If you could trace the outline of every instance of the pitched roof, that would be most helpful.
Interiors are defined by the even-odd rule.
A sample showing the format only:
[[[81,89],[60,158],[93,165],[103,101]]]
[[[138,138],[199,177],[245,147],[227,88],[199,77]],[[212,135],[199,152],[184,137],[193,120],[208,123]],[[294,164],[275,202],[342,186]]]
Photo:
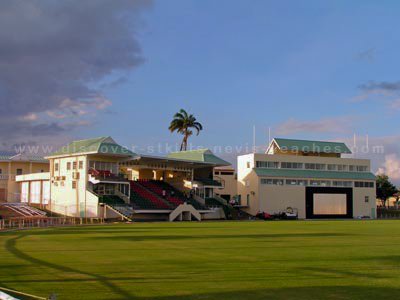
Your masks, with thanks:
[[[275,142],[278,147],[283,150],[297,151],[306,152],[325,153],[348,154],[352,153],[345,143],[339,142],[314,141],[310,140],[299,140],[293,139],[275,138],[271,144],[271,145]]]
[[[255,173],[259,176],[294,178],[327,179],[342,179],[365,180],[375,180],[375,174],[368,172],[351,172],[329,171],[307,170],[302,170],[278,169],[256,168],[255,169]]]
[[[138,155],[124,147],[118,144],[110,137],[99,137],[97,138],[89,139],[74,141],[51,154],[47,157],[55,157],[72,155],[79,154],[100,154],[122,156],[136,156]]]
[[[230,163],[216,156],[208,149],[200,149],[198,150],[183,151],[177,152],[172,152],[167,155],[168,158],[178,159],[190,161],[195,162],[200,162],[207,163],[220,166],[227,166],[231,165]]]

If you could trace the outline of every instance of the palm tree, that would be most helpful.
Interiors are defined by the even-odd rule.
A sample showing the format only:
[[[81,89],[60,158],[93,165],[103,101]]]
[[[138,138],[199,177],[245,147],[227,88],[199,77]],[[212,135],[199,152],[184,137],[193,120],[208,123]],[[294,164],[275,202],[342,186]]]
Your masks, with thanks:
[[[170,124],[169,129],[172,132],[176,131],[184,136],[181,144],[180,151],[186,151],[187,149],[187,145],[188,139],[193,133],[192,128],[196,130],[198,135],[203,128],[202,124],[196,121],[196,119],[191,113],[190,115],[183,109],[182,109],[177,113],[175,114],[173,119]]]

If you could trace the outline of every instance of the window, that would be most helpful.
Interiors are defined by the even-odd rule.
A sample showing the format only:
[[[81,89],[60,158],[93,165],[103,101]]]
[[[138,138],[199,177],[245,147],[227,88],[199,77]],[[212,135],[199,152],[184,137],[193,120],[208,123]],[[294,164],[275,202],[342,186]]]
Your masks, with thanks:
[[[230,176],[234,175],[234,172],[221,172],[220,175],[232,175]]]
[[[316,169],[316,164],[310,163],[305,163],[305,169],[311,169],[312,170]]]
[[[256,167],[259,168],[272,168],[276,169],[279,168],[279,162],[269,161],[257,161],[256,163]]]
[[[83,161],[79,161],[79,169],[83,169]]]
[[[357,166],[357,172],[367,172],[368,171],[368,167],[366,166]]]
[[[246,196],[247,206],[249,206],[250,199],[250,195],[248,193]]]
[[[369,203],[369,196],[365,196],[365,203]]]
[[[356,166],[352,165],[349,165],[349,171],[352,172],[356,171]]]
[[[302,163],[288,162],[282,162],[281,164],[281,168],[290,169],[301,169],[303,168],[303,164]]]
[[[286,180],[286,185],[291,185],[304,186],[308,185],[308,181],[306,180],[289,179]]]
[[[339,165],[337,167],[339,172],[340,171],[347,171],[348,170],[348,166],[346,165]]]
[[[72,181],[72,189],[76,189],[77,185],[77,182],[76,181]]]
[[[75,160],[73,163],[73,170],[76,170],[77,168],[77,163]]]
[[[338,166],[334,164],[328,164],[327,167],[328,170],[331,171],[337,171],[338,170]]]
[[[2,169],[0,169],[0,174],[2,174]]]
[[[336,187],[352,187],[352,182],[350,181],[333,181],[333,186]]]
[[[261,180],[261,184],[274,185],[282,185],[284,184],[284,180],[282,179],[268,179],[262,178]]]
[[[16,169],[16,175],[22,175],[23,174],[23,170],[21,169]]]
[[[330,181],[318,180],[311,180],[310,183],[311,186],[330,186],[331,184],[331,182]]]
[[[355,182],[355,187],[360,188],[373,188],[374,186],[374,182]]]
[[[57,163],[55,163],[54,168],[55,171],[58,171],[59,169],[59,164]]]
[[[67,170],[71,170],[71,162],[67,162]]]

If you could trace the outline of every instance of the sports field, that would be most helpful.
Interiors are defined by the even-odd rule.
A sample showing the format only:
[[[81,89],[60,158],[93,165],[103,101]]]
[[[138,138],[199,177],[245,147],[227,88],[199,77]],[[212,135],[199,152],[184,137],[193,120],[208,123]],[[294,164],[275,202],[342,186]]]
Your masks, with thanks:
[[[268,222],[249,222],[156,223],[143,223],[45,229],[0,233],[0,286],[43,296],[55,293],[58,299],[178,299],[376,299],[400,299],[400,221],[284,221]]]

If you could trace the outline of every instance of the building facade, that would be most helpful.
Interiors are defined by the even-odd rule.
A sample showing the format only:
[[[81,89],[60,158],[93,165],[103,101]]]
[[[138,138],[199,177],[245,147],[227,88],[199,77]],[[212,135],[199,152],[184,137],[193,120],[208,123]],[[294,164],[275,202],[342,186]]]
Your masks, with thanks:
[[[238,192],[241,204],[249,214],[255,215],[259,212],[278,213],[290,209],[297,211],[299,218],[335,218],[376,217],[376,199],[375,177],[370,170],[370,161],[365,159],[343,158],[342,154],[352,154],[345,144],[328,142],[281,139],[274,139],[269,146],[265,154],[252,153],[238,157]]]
[[[215,156],[210,150],[204,149],[171,153],[164,157],[160,157],[136,154],[118,144],[110,136],[72,142],[46,157],[49,161],[49,173],[22,175],[16,177],[22,188],[21,201],[30,204],[37,204],[55,213],[77,217],[108,217],[125,211],[127,216],[143,217],[145,215],[166,220],[178,206],[185,204],[184,209],[189,210],[196,215],[214,213],[205,207],[206,199],[216,196],[214,191],[221,187],[221,183],[213,178],[214,167],[230,165],[227,162]],[[183,213],[175,217],[188,219],[190,215]],[[189,208],[187,204],[194,206]]]
[[[49,162],[43,158],[34,156],[29,156],[23,153],[20,153],[16,155],[0,155],[0,202],[15,202],[20,200],[21,190],[20,185],[16,181],[16,176],[27,174],[48,172],[49,168]]]

